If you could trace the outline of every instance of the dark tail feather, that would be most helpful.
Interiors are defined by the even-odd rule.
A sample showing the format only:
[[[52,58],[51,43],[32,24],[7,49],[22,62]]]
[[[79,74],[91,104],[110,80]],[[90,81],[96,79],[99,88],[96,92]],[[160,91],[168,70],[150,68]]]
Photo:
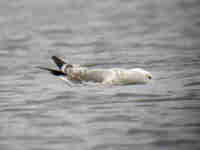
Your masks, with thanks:
[[[52,74],[58,76],[62,75],[66,75],[66,74],[59,70],[52,69],[44,67],[37,67],[37,68],[48,71]]]
[[[65,70],[65,68],[72,68],[70,67],[74,67],[70,64],[68,64],[61,59],[56,56],[52,56],[53,61],[54,61],[60,70],[62,69],[63,65],[66,65],[64,66],[66,67],[62,70],[63,72],[66,72],[64,71],[63,71],[64,70]]]
[[[53,61],[55,62],[59,69],[61,69],[64,64],[66,64],[66,62],[65,62],[56,56],[52,56]]]

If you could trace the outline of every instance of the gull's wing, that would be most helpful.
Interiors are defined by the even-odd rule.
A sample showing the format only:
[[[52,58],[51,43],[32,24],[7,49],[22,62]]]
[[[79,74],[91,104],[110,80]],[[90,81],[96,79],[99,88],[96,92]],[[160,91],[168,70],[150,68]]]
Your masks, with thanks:
[[[65,81],[68,85],[68,86],[72,87],[72,84],[68,79],[65,73],[64,74],[61,70],[57,70],[45,67],[37,67],[37,68],[47,71],[56,76],[60,79]]]
[[[37,68],[48,71],[52,74],[58,76],[63,76],[67,74],[64,73],[60,70],[53,69],[45,67],[37,67]]]
[[[61,70],[62,67],[65,63],[66,65],[66,62],[56,56],[52,56],[52,58],[53,60],[60,70]]]
[[[66,72],[65,69],[70,67],[74,67],[70,64],[67,64],[66,62],[56,56],[52,56],[52,58],[55,63],[62,72],[65,73]]]

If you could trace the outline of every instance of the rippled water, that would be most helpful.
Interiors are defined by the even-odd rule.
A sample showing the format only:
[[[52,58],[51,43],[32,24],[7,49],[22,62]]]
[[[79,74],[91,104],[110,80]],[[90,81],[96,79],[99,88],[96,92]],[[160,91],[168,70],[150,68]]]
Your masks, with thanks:
[[[170,0],[166,1],[154,0],[113,0],[107,1],[101,0],[59,0],[55,1],[51,0],[10,0],[6,1],[2,0],[0,4],[0,104],[0,150],[7,150],[134,150],[178,150],[196,150],[200,149],[200,64],[200,4],[198,0]],[[51,75],[36,68],[36,66],[56,67],[49,58],[53,55],[61,56],[66,60],[76,63],[85,64],[92,63],[101,68],[119,67],[126,68],[141,67],[151,72],[154,78],[151,84],[108,87],[90,86],[80,86],[68,87],[65,83]]]

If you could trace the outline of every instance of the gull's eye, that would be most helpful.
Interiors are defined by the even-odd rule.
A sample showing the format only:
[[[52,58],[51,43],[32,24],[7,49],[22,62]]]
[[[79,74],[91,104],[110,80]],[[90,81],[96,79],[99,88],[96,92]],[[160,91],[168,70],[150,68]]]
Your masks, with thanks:
[[[152,76],[150,74],[146,74],[146,79],[147,77],[150,81],[152,78]]]
[[[152,76],[148,76],[148,79],[151,80],[152,78]]]

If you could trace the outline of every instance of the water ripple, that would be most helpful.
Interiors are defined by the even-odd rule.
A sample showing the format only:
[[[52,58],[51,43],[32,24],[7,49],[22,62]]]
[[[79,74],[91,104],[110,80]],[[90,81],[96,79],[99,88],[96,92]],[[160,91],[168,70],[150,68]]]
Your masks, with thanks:
[[[67,149],[78,150],[143,150],[178,149],[185,150],[192,149],[196,150],[200,149],[199,138],[200,134],[199,75],[200,58],[199,5],[198,1],[155,1],[151,0],[145,1],[137,0],[133,1],[129,0],[119,1],[112,0],[108,1],[84,1],[62,0],[58,1],[20,0],[20,2],[10,0],[8,1],[0,1],[0,44],[0,133],[0,148],[7,150],[15,149],[20,150],[63,150]],[[92,68],[112,68],[116,67],[129,68],[143,68],[153,73],[153,80],[148,85],[135,85],[104,87],[91,83],[69,87],[63,82],[45,72],[35,69],[35,66],[44,66],[52,68],[56,67],[50,59],[53,54],[64,57],[70,61],[79,64],[87,64]]]

